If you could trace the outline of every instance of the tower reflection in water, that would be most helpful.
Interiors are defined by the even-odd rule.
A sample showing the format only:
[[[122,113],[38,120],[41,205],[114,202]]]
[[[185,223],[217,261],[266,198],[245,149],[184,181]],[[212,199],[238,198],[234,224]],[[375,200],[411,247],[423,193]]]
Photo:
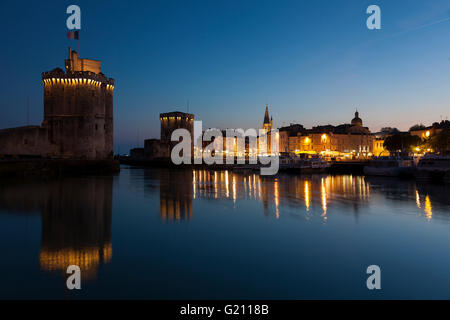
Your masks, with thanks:
[[[160,193],[159,214],[162,221],[176,221],[178,222],[191,220],[193,213],[193,191],[194,187],[192,182],[194,174],[191,170],[159,170]]]
[[[79,265],[83,274],[83,279],[92,279],[96,277],[100,264],[110,262],[112,258],[111,233],[113,177],[88,177],[86,178],[72,178],[50,181],[30,181],[26,183],[3,184],[0,188],[0,207],[11,212],[40,212],[42,221],[42,239],[39,259],[41,271],[58,272],[65,275],[68,265]]]

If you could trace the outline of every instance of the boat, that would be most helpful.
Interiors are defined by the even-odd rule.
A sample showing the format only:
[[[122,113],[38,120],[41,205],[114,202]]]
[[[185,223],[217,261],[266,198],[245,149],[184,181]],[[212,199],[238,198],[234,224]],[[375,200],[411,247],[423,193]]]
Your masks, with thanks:
[[[369,161],[367,165],[363,169],[364,174],[368,176],[382,176],[391,177],[406,176],[413,175],[414,171],[414,160],[410,157],[378,157]]]
[[[330,162],[326,161],[323,159],[319,157],[315,158],[311,158],[307,160],[305,160],[301,168],[301,173],[304,174],[325,173],[327,172],[331,165]]]
[[[323,173],[327,172],[328,168],[330,167],[330,163],[326,161],[322,158],[320,156],[310,157],[309,158],[296,156],[280,156],[279,167],[281,171],[285,171],[304,174]]]
[[[279,170],[284,171],[288,171],[299,172],[300,169],[304,160],[303,158],[297,156],[291,155],[281,155],[279,158]]]

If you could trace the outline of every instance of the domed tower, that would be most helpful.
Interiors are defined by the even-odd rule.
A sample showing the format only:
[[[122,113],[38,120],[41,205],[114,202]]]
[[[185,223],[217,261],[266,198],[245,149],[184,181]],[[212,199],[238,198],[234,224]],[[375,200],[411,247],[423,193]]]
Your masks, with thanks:
[[[78,159],[113,159],[113,98],[114,80],[106,77],[101,71],[101,62],[96,60],[80,59],[77,53],[69,49],[69,57],[65,62],[66,72],[59,68],[42,74],[42,80],[44,84],[44,118],[43,125],[48,131],[50,143],[56,145],[56,152],[55,157]]]
[[[353,126],[358,126],[362,127],[363,125],[362,119],[360,118],[359,117],[359,113],[357,110],[355,113],[355,118],[352,119],[351,124]]]

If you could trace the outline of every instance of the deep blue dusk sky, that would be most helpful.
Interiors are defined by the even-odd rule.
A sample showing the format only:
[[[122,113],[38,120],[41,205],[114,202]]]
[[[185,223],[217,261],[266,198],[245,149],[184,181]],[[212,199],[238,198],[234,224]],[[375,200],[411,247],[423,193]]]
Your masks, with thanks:
[[[101,60],[103,73],[116,79],[115,100],[115,148],[123,153],[136,144],[138,130],[140,139],[159,136],[159,112],[185,111],[189,99],[191,112],[208,127],[260,127],[263,119],[265,104],[269,103],[276,127],[296,121],[308,127],[320,124],[338,124],[350,121],[356,107],[367,126],[374,132],[384,126],[394,126],[404,130],[420,122],[428,125],[450,115],[450,0],[412,1],[372,1],[358,0],[324,1],[217,1],[111,1],[43,1],[3,3],[0,14],[1,66],[3,75],[0,79],[0,128],[26,125],[26,99],[30,97],[30,124],[40,124],[43,116],[43,100],[41,72],[64,66],[68,45],[77,49],[76,41],[66,39],[66,7],[71,4],[80,5],[82,12],[82,29],[80,33],[80,57]],[[380,5],[382,14],[382,30],[367,30],[365,9],[371,4]]]

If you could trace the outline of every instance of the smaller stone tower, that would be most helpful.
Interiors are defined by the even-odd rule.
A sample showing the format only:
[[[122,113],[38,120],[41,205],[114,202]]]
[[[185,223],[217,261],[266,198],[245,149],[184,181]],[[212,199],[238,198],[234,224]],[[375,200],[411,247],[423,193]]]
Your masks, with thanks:
[[[161,142],[167,143],[171,143],[171,138],[173,131],[180,128],[185,129],[189,131],[193,138],[194,119],[194,115],[192,114],[176,111],[175,112],[165,113],[160,113],[161,131]]]

